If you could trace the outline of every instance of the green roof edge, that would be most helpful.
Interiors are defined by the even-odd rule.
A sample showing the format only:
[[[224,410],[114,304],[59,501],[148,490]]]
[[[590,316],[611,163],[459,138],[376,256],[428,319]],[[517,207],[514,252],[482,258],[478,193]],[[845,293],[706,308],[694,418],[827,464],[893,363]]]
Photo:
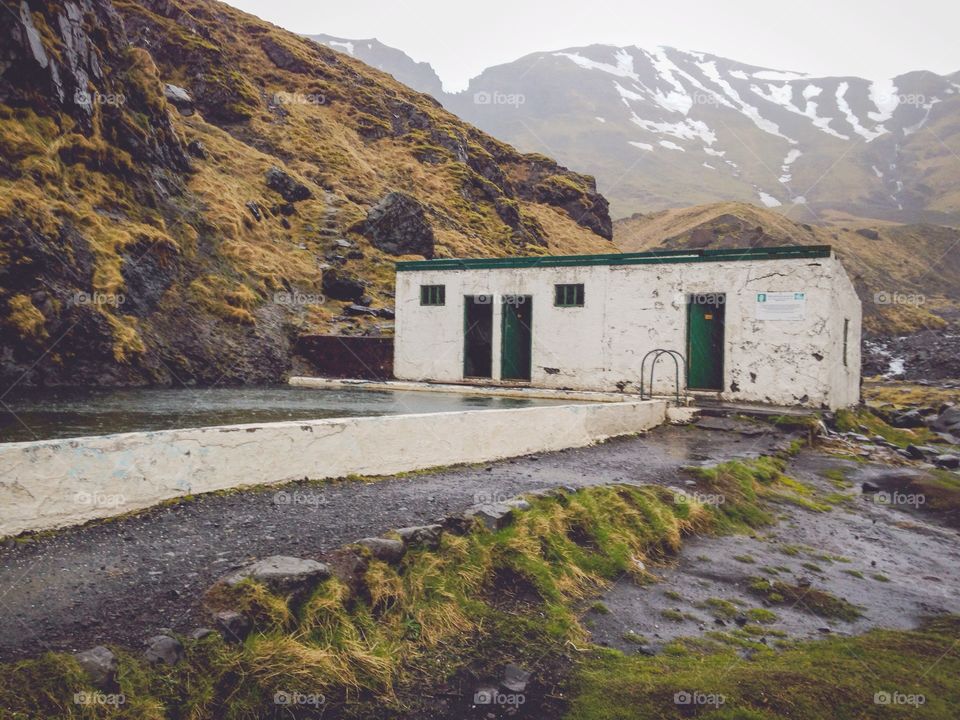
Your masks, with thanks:
[[[785,246],[758,248],[704,249],[582,255],[481,258],[449,258],[414,261],[397,261],[396,266],[397,271],[427,270],[452,270],[551,267],[684,263],[784,259],[809,259],[830,257],[832,253],[831,245],[811,245],[807,246]]]

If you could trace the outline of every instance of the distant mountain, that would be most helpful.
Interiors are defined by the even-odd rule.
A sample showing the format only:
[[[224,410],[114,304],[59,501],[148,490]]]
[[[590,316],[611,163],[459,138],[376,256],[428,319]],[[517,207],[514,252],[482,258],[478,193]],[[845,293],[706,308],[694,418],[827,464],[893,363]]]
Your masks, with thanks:
[[[645,251],[657,249],[718,248],[739,248],[761,246],[830,244],[838,251],[862,302],[866,332],[871,335],[902,335],[923,330],[938,330],[960,318],[960,230],[932,225],[901,225],[859,221],[828,227],[796,222],[773,210],[736,202],[725,202],[637,215],[614,222],[614,241],[622,251]]]
[[[411,88],[438,98],[443,95],[443,90],[441,80],[431,65],[426,62],[416,62],[404,52],[386,45],[375,39],[357,40],[350,40],[323,34],[314,34],[306,37],[333,49],[350,55],[370,66],[390,74],[397,80]]]
[[[960,73],[944,76],[918,70],[881,83],[854,77],[821,77],[754,66],[704,53],[665,48],[653,49],[596,45],[539,53],[484,70],[463,93],[434,95],[450,110],[488,132],[527,151],[546,153],[577,170],[594,174],[615,215],[728,200],[757,202],[811,222],[848,214],[902,222],[960,223]],[[412,86],[433,93],[421,83]]]

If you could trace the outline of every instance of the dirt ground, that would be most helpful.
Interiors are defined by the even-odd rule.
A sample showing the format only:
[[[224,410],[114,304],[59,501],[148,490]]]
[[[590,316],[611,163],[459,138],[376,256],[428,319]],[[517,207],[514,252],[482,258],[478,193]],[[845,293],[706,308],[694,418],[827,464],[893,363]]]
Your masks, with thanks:
[[[783,435],[744,426],[742,434],[687,426],[664,426],[640,437],[624,438],[593,447],[507,460],[496,463],[374,480],[276,486],[222,495],[209,495],[126,518],[69,529],[23,541],[8,540],[0,549],[0,661],[33,656],[48,650],[81,650],[105,642],[135,647],[162,627],[185,633],[208,622],[200,603],[203,592],[218,578],[249,560],[277,554],[316,558],[344,544],[394,528],[426,523],[474,504],[543,488],[624,482],[676,484],[682,467],[768,453],[789,442]]]

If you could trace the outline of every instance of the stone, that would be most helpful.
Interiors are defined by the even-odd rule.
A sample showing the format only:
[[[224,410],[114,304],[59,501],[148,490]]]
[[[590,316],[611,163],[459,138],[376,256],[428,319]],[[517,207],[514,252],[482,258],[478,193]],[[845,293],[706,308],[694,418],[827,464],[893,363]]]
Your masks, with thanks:
[[[916,428],[925,427],[926,423],[923,416],[916,409],[912,409],[907,411],[896,413],[891,417],[890,424],[898,428]]]
[[[880,489],[878,485],[868,481],[861,482],[861,488],[862,492],[867,493],[874,493],[879,492]]]
[[[266,186],[277,192],[289,203],[310,199],[313,195],[307,186],[300,182],[278,167],[274,166],[266,172]]]
[[[252,622],[245,616],[238,612],[229,610],[216,613],[214,617],[214,621],[216,626],[227,642],[242,642],[249,634],[252,630]]]
[[[503,675],[500,682],[502,687],[507,690],[514,693],[522,693],[525,691],[531,676],[531,673],[512,663],[507,665],[504,669]]]
[[[334,242],[334,246],[342,248],[351,248],[355,245],[353,243],[345,239],[336,239]]]
[[[398,192],[391,192],[370,209],[365,220],[354,226],[353,230],[365,236],[376,248],[394,255],[421,255],[428,259],[433,257],[435,249],[435,236],[427,218],[424,206],[411,196]]]
[[[347,252],[346,258],[349,260],[356,260],[363,259],[365,256],[363,252],[359,250],[354,249]]]
[[[187,152],[194,157],[200,159],[207,159],[208,156],[205,147],[201,141],[197,140],[192,140],[187,145]]]
[[[189,94],[184,88],[171,84],[165,84],[164,89],[164,95],[168,102],[178,108],[182,113],[187,115],[192,114],[194,106],[193,100]]]
[[[379,317],[385,319],[395,319],[395,312],[393,308],[379,308],[376,312]]]
[[[397,563],[402,559],[406,551],[406,547],[403,541],[386,538],[371,537],[359,540],[356,544],[366,548],[370,551],[371,555],[378,560],[389,563]]]
[[[379,316],[377,311],[371,308],[358,304],[351,304],[345,308],[344,312],[350,316],[364,316],[377,317]]]
[[[439,546],[440,537],[443,529],[441,524],[433,524],[422,526],[414,526],[398,529],[395,531],[407,547],[422,547],[430,549],[434,549]]]
[[[952,469],[960,468],[960,456],[949,454],[944,454],[934,457],[934,464],[941,468]]]
[[[464,513],[464,517],[470,520],[478,520],[491,530],[496,530],[505,527],[510,524],[512,518],[513,508],[503,503],[486,503],[473,506],[467,509]]]
[[[336,270],[327,270],[323,272],[322,289],[325,296],[332,299],[356,303],[366,293],[366,287],[359,279],[341,274]]]
[[[112,687],[115,681],[118,664],[116,656],[107,648],[103,646],[97,646],[88,650],[78,653],[74,657],[87,674],[92,684],[101,689],[108,689]]]
[[[932,424],[935,429],[953,434],[960,434],[960,407],[947,406],[940,414]]]
[[[244,204],[250,211],[258,223],[262,220],[262,214],[260,209],[257,203],[253,201],[249,201]]]
[[[197,628],[191,632],[190,637],[195,640],[202,640],[216,633],[215,629],[204,627],[200,627],[202,628]]]
[[[184,650],[180,641],[167,635],[158,635],[145,641],[146,648],[143,654],[144,659],[150,663],[154,664],[161,663],[173,666],[182,661],[184,657]]]
[[[279,555],[265,558],[238,570],[224,578],[224,582],[231,587],[246,579],[250,579],[265,585],[272,591],[281,594],[302,597],[309,593],[321,582],[330,577],[330,569],[324,564],[313,560]]]
[[[868,228],[862,228],[855,231],[855,232],[863,237],[872,240],[878,240],[880,236],[877,230],[872,229]]]

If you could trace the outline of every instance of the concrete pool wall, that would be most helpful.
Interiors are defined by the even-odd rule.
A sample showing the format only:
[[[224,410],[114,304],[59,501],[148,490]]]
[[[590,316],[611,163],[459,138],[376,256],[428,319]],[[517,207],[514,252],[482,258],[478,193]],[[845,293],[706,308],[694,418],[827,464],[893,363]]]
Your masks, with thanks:
[[[490,461],[524,454],[584,446],[612,437],[643,431],[663,423],[667,415],[666,401],[648,400],[453,412],[237,425],[0,444],[0,537],[66,526],[143,509],[172,498],[232,488],[279,483],[299,479],[328,479],[352,475],[382,475],[447,465]]]

